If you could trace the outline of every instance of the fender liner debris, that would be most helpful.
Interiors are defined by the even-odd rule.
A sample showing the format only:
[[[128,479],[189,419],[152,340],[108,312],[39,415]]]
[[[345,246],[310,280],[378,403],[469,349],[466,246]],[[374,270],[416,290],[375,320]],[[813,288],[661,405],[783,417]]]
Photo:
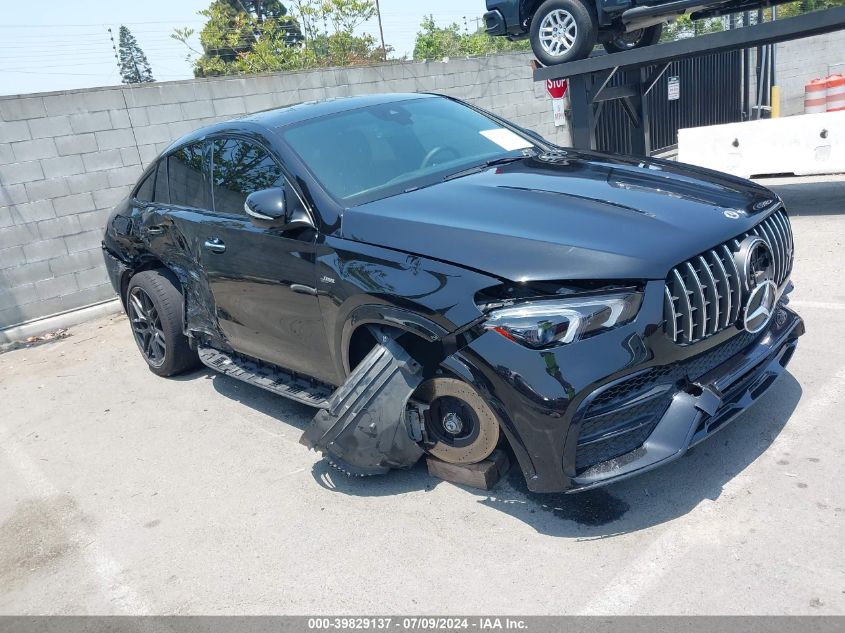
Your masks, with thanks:
[[[327,407],[317,413],[300,439],[300,443],[321,453],[336,467],[352,476],[365,476],[385,473],[392,468],[408,468],[418,461],[424,452],[411,436],[419,433],[409,425],[408,400],[423,379],[421,366],[394,340],[380,332],[374,332],[379,343],[352,372],[346,381],[329,398]]]

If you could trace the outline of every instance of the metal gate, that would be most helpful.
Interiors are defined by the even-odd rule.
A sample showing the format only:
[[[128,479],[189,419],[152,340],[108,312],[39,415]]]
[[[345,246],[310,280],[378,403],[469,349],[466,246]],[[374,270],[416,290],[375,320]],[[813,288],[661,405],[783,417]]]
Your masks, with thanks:
[[[650,110],[649,126],[652,154],[670,149],[677,144],[677,132],[679,128],[694,127],[742,121],[742,52],[736,50],[673,61],[645,97],[643,106]],[[605,102],[598,116],[595,133],[597,150],[625,154],[632,154],[631,132],[633,123],[619,100]],[[609,83],[610,87],[624,85],[624,73],[619,73]],[[673,85],[673,96],[677,95],[677,99],[670,99],[670,81]]]

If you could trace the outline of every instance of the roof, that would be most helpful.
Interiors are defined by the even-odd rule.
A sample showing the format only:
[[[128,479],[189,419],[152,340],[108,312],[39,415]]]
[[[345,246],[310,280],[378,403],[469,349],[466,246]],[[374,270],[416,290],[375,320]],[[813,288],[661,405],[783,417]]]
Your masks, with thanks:
[[[199,140],[209,135],[224,132],[230,132],[253,128],[276,129],[307,120],[341,112],[353,110],[369,106],[426,98],[438,98],[438,95],[418,93],[383,93],[358,96],[334,98],[320,101],[312,101],[260,112],[209,125],[195,130],[177,139],[161,153],[165,154],[182,145]]]
[[[240,120],[253,122],[271,128],[278,128],[310,119],[369,106],[423,98],[434,98],[438,95],[414,93],[382,93],[357,96],[335,98],[318,101],[305,102],[281,108],[260,112],[246,117]]]

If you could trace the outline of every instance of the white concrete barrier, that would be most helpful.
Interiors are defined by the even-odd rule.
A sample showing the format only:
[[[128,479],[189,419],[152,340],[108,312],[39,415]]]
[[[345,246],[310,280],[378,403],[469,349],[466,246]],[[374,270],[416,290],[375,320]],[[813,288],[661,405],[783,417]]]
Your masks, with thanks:
[[[723,171],[744,177],[773,174],[816,175],[820,174],[845,173],[845,111],[786,117],[678,130],[678,161]]]

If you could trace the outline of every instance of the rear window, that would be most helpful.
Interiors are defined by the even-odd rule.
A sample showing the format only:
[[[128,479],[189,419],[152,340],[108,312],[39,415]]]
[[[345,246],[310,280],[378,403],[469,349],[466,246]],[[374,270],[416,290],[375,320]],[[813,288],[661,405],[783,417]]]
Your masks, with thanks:
[[[206,184],[204,174],[204,160],[203,143],[196,143],[181,148],[168,156],[167,161],[169,184],[170,204],[180,206],[204,209],[208,207],[206,199]]]
[[[155,183],[154,202],[165,204],[170,204],[170,197],[168,185],[167,163],[167,159],[164,158],[159,161],[156,172]]]
[[[153,201],[154,191],[155,171],[153,171],[141,182],[136,191],[134,197],[138,200],[144,202]]]

